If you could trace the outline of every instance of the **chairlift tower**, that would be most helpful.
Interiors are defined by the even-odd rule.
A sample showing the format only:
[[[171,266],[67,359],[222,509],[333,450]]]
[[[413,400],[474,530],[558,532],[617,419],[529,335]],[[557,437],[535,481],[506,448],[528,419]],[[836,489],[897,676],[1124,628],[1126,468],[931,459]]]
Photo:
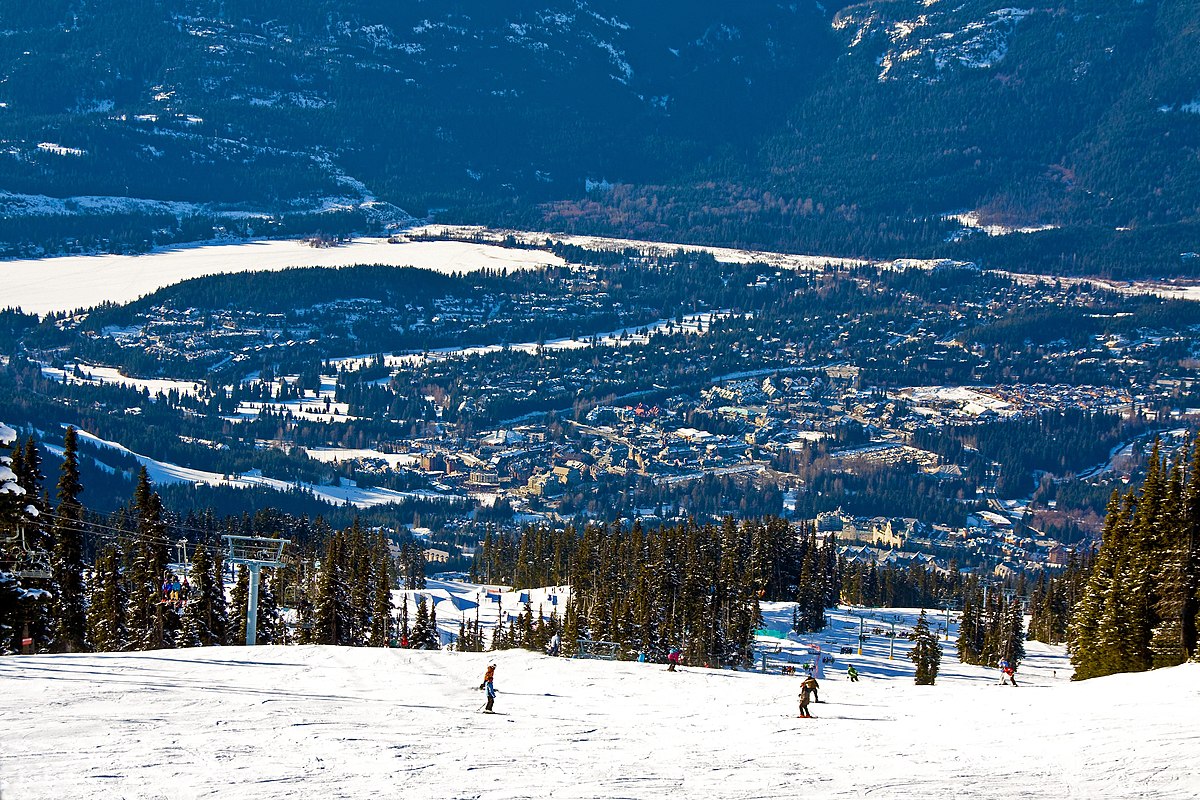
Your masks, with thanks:
[[[256,630],[260,571],[263,566],[277,568],[285,566],[281,559],[284,546],[290,544],[289,540],[253,536],[223,535],[227,548],[226,560],[231,563],[245,565],[249,571],[249,580],[246,631],[246,646],[256,645]]]

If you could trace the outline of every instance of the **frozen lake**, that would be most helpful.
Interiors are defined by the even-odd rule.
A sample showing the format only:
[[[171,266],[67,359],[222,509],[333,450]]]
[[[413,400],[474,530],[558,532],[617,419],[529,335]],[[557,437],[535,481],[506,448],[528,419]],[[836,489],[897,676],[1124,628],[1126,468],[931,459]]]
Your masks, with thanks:
[[[464,273],[487,269],[537,269],[565,263],[562,259],[548,252],[460,241],[404,241],[393,245],[383,238],[361,238],[337,247],[313,248],[301,240],[264,240],[245,243],[187,246],[139,255],[69,256],[0,262],[0,308],[17,306],[30,313],[44,314],[92,307],[103,302],[126,303],[164,287],[206,275],[262,270],[273,271],[294,267],[337,267],[364,264],[419,267],[445,273]]]

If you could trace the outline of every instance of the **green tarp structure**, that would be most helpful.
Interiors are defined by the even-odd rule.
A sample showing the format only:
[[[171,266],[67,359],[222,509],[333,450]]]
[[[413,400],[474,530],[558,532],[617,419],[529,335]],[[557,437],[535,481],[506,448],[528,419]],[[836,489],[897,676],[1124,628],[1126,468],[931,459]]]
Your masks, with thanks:
[[[787,638],[788,632],[783,630],[778,630],[763,628],[754,630],[755,636],[763,636],[781,639]]]

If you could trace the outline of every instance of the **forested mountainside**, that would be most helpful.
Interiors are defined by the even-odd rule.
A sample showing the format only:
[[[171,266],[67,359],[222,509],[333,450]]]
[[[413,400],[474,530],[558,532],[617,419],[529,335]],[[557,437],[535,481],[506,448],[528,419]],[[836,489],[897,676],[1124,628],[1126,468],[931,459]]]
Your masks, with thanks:
[[[1015,7],[1012,0],[895,0],[862,4],[570,1],[494,3],[360,0],[50,0],[37,4],[5,0],[0,6],[0,253],[10,255],[74,249],[134,249],[226,232],[241,235],[310,230],[371,230],[436,212],[437,219],[870,256],[956,255],[1045,270],[1180,273],[1195,268],[1200,209],[1200,9],[1187,0],[1065,0],[1049,7]],[[1024,236],[1043,248],[972,233],[980,223],[1068,231]],[[945,215],[975,211],[969,230]]]

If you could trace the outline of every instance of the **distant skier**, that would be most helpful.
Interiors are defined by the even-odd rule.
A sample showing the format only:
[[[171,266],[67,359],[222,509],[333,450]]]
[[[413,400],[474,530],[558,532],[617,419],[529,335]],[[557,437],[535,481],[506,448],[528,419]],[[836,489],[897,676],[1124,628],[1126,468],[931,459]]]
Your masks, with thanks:
[[[813,689],[810,683],[811,678],[806,680],[802,683],[799,695],[799,717],[812,718],[809,708],[810,700],[812,699]]]
[[[496,694],[495,688],[491,678],[489,677],[485,683],[485,687],[487,695],[487,699],[484,711],[486,712],[493,713],[493,705]]]
[[[847,671],[847,676],[850,682],[858,682],[858,672],[853,665],[849,665]]]
[[[561,640],[560,636],[557,632],[551,637],[546,651],[549,656],[557,656],[559,652]]]
[[[1015,681],[1015,668],[1010,664],[1003,669],[1003,676],[1001,683],[1003,684],[1006,678],[1010,686],[1016,687],[1017,685]]]
[[[998,665],[1001,673],[999,685],[1004,685],[1010,683],[1016,687],[1015,678],[1015,667],[1006,659],[1001,659]]]
[[[673,648],[667,656],[668,666],[668,671],[674,672],[680,661],[681,654],[678,648]]]
[[[478,688],[483,691],[493,681],[496,668],[496,664],[488,664],[483,680]]]
[[[809,674],[802,684],[802,689],[807,688],[811,693],[814,702],[820,703],[819,696],[819,684],[813,675]]]

